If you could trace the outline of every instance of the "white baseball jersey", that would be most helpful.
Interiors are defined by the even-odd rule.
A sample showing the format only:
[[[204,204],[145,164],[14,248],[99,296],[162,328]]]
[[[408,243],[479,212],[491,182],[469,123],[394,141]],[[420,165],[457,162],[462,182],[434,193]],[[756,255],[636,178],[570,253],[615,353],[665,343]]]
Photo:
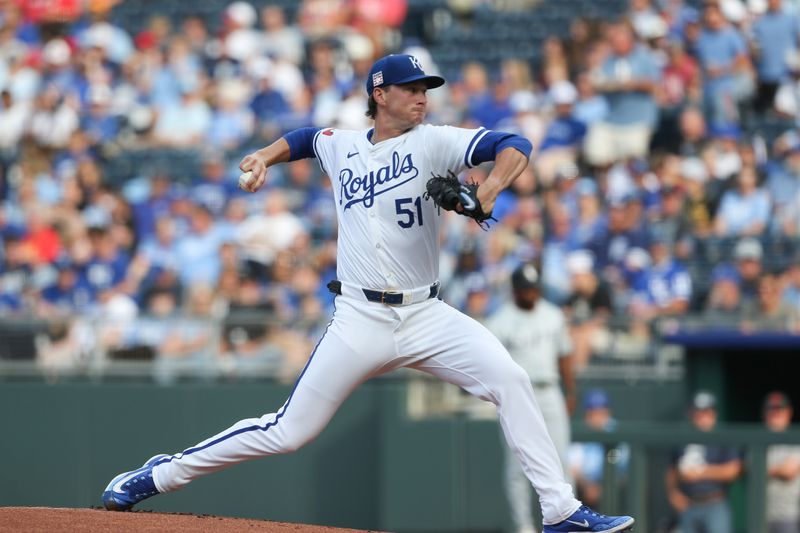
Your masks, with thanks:
[[[340,280],[371,289],[410,289],[432,285],[439,277],[439,215],[433,200],[425,200],[426,184],[432,174],[445,175],[450,171],[457,173],[471,165],[471,159],[477,142],[489,131],[485,129],[464,129],[447,126],[420,125],[400,136],[372,144],[368,137],[371,130],[355,131],[324,129],[317,133],[313,141],[314,150],[322,169],[332,181],[339,223],[337,274]]]
[[[565,318],[561,310],[547,300],[539,299],[532,311],[523,310],[513,304],[507,304],[491,317],[487,325],[509,351],[516,362],[526,370],[533,381],[557,385],[560,380],[558,359],[568,355],[573,351]]]

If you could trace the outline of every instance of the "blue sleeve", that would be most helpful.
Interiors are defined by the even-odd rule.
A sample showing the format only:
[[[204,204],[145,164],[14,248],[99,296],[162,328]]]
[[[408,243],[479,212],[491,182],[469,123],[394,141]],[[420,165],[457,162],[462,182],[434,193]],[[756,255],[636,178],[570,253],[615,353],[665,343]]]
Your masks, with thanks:
[[[509,147],[516,149],[528,158],[532,149],[532,144],[524,137],[514,134],[503,132],[490,131],[482,137],[475,148],[470,162],[470,166],[476,166],[484,162],[493,161],[500,152]]]
[[[290,157],[289,161],[293,161],[306,158],[316,158],[313,145],[313,140],[316,133],[323,128],[306,127],[294,130],[288,133],[283,136],[289,145],[290,149]]]

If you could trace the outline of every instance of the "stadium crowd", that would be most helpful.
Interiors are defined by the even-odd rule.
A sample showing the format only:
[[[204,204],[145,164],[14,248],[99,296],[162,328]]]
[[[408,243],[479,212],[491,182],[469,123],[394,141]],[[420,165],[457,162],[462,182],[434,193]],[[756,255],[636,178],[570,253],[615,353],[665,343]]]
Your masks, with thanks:
[[[298,161],[274,170],[265,189],[249,196],[235,188],[240,155],[302,125],[368,128],[363,80],[374,58],[393,51],[415,54],[429,72],[437,72],[436,60],[423,41],[400,34],[408,6],[405,0],[303,0],[291,11],[239,1],[223,6],[215,26],[199,13],[176,20],[154,13],[143,31],[132,31],[114,17],[116,0],[37,2],[2,0],[0,4],[0,307],[4,317],[34,317],[47,321],[47,334],[36,345],[41,362],[52,367],[72,365],[99,349],[119,358],[139,356],[144,346],[168,361],[202,359],[211,348],[231,370],[257,361],[292,374],[303,362],[333,303],[324,284],[334,277],[336,225],[331,186],[314,161]],[[710,329],[798,332],[800,304],[800,135],[794,125],[800,109],[800,2],[785,0],[691,2],[631,0],[627,12],[613,20],[574,19],[568,35],[552,35],[543,42],[537,65],[510,56],[496,64],[467,63],[443,89],[429,93],[429,121],[520,132],[535,145],[529,169],[497,200],[491,232],[445,212],[441,277],[446,300],[480,318],[490,315],[506,296],[509,273],[523,260],[540,263],[545,296],[568,311],[580,365],[618,339],[615,351],[642,351],[658,322],[679,326],[688,312]],[[756,127],[764,117],[787,125],[781,135],[767,136]],[[120,180],[113,166],[127,156],[130,165]],[[470,24],[461,4],[452,24]],[[148,165],[155,154],[167,154],[165,166]],[[479,182],[488,170],[478,167],[468,175]],[[618,318],[625,324],[623,333],[611,331]],[[492,3],[474,2],[473,9],[492,9]]]

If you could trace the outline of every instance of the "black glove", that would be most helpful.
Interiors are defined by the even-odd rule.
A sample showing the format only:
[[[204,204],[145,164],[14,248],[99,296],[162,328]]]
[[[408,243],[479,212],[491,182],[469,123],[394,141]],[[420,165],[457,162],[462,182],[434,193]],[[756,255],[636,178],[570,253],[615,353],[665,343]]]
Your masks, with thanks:
[[[474,183],[462,184],[453,172],[449,172],[447,177],[435,174],[427,181],[425,199],[431,198],[437,206],[448,211],[455,211],[474,220],[483,227],[484,223],[490,219],[494,220],[490,213],[485,213],[482,208],[477,196],[478,184]],[[457,205],[461,205],[462,210],[457,210]]]

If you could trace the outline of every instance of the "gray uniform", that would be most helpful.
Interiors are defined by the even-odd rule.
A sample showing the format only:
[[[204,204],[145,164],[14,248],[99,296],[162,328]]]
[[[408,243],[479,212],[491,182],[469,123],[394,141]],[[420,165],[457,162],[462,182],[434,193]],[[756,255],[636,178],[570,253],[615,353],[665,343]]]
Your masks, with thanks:
[[[796,477],[790,481],[774,478],[769,478],[767,484],[767,506],[766,513],[770,533],[798,533],[798,520],[800,520],[800,477]],[[790,458],[800,461],[800,446],[794,445],[773,445],[768,448],[767,461],[768,467],[776,466]]]
[[[512,357],[530,376],[533,386],[536,400],[542,412],[547,429],[556,448],[563,467],[566,463],[566,454],[570,439],[569,417],[564,396],[560,387],[559,358],[571,355],[572,346],[565,318],[560,308],[541,298],[531,311],[524,310],[511,303],[505,305],[489,319],[487,326],[507,348]],[[532,498],[532,488],[516,458],[506,445],[505,462],[505,487],[511,510],[513,522],[518,531],[533,531]]]

